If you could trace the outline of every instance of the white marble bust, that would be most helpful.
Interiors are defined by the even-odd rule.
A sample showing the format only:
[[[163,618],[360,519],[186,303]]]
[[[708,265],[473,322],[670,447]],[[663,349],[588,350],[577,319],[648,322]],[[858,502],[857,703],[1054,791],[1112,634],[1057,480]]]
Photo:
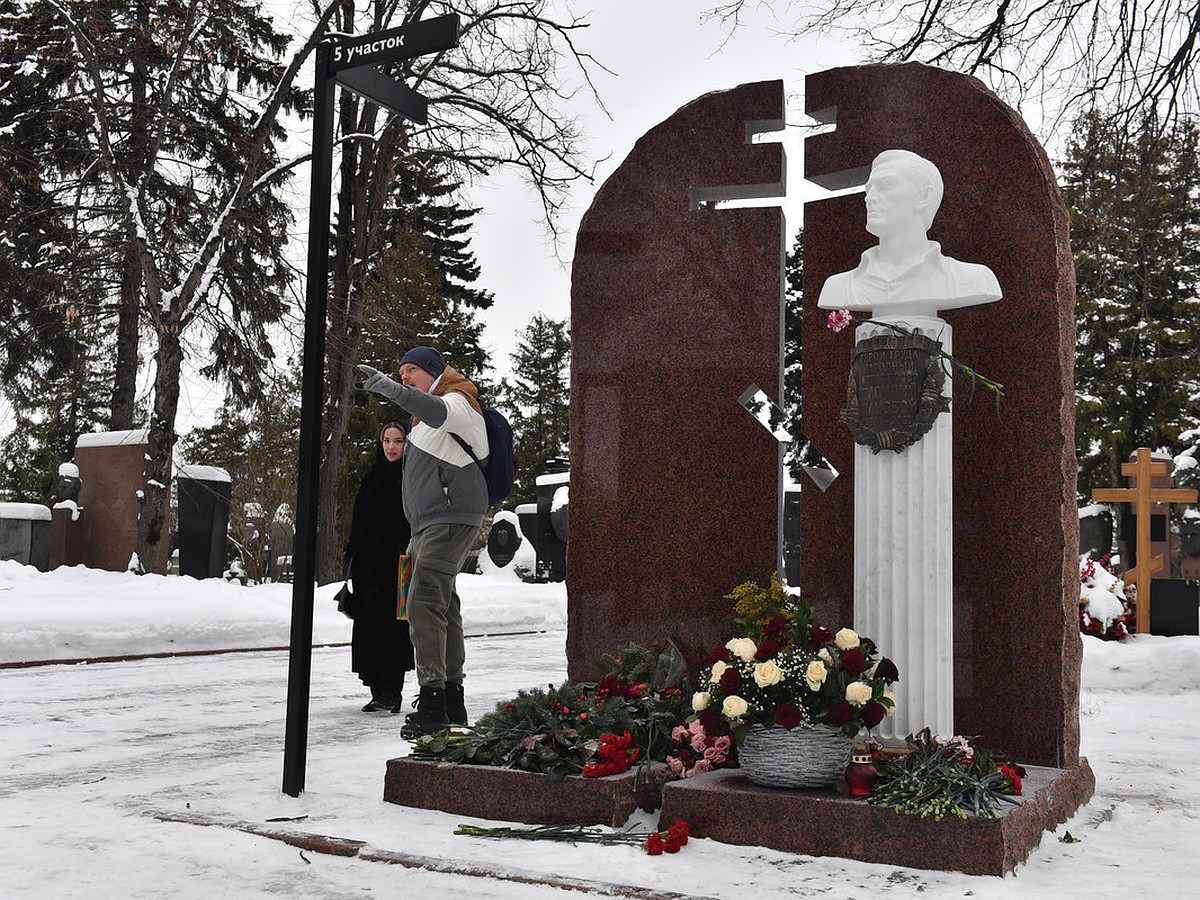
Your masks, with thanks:
[[[879,245],[864,252],[857,268],[830,276],[823,285],[818,302],[819,308],[872,312],[879,315],[937,315],[937,311],[994,302],[1002,296],[995,274],[985,265],[962,262],[943,255],[939,244],[926,235],[941,202],[944,189],[939,171],[931,162],[909,151],[894,149],[881,152],[873,161],[865,195],[867,231],[879,238]]]

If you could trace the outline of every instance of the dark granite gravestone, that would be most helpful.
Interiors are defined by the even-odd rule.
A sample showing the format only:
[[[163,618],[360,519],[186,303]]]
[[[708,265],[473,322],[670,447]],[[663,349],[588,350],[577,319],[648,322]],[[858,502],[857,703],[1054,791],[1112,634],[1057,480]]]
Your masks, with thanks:
[[[537,576],[539,581],[560,582],[566,580],[567,562],[567,536],[555,528],[554,504],[557,493],[569,483],[569,472],[561,470],[540,475],[536,480],[536,540]]]
[[[970,385],[956,373],[954,392],[953,486],[955,730],[1006,750],[1024,763],[1071,767],[1079,761],[1078,517],[1076,507],[1072,365],[1075,339],[1073,270],[1068,239],[1068,217],[1046,154],[1018,116],[976,79],[918,64],[842,67],[806,78],[806,111],[836,127],[806,140],[805,176],[830,188],[862,184],[873,157],[887,148],[909,149],[936,164],[945,182],[945,198],[929,233],[946,255],[989,266],[1005,295],[997,304],[947,311],[957,358],[1006,386],[999,410],[986,391],[969,400]],[[852,269],[875,239],[866,232],[862,195],[848,195],[805,205],[804,411],[806,432],[843,474],[828,491],[806,495],[803,521],[804,591],[825,620],[847,623],[853,614],[853,533],[854,483],[852,438],[836,419],[844,401],[852,338],[826,328],[827,311],[816,308],[819,291],[827,276]],[[996,566],[1015,565],[1023,574],[1014,580],[986,577]]]
[[[220,577],[225,567],[225,551],[230,508],[231,486],[229,475],[225,470],[207,466],[186,465],[181,467],[176,479],[178,502],[179,573],[200,579]]]
[[[50,508],[38,503],[0,503],[0,560],[13,560],[25,565],[30,565],[41,571],[49,571],[50,565],[51,523],[52,517]]]
[[[751,132],[781,129],[784,112],[782,81],[770,81],[704,95],[646,133],[597,193],[578,230],[572,273],[571,492],[567,665],[571,678],[587,678],[600,655],[633,641],[646,645],[672,639],[694,668],[728,638],[733,616],[719,598],[745,579],[763,580],[780,565],[781,453],[779,443],[737,404],[749,384],[762,386],[775,402],[782,398],[782,314],[783,220],[780,208],[707,209],[706,200],[783,195],[783,151],[779,143],[751,143]]]
[[[1153,599],[1150,615],[1150,634],[1165,636],[1200,635],[1200,585],[1196,581],[1163,578],[1151,580],[1151,592]]]
[[[1087,554],[1097,560],[1112,552],[1113,532],[1113,516],[1108,510],[1092,506],[1086,515],[1081,513],[1079,519],[1080,531],[1079,546],[1081,555]]]
[[[512,560],[521,544],[522,539],[517,527],[512,521],[506,519],[493,522],[489,530],[487,548],[488,556],[495,565],[499,567],[507,566]]]

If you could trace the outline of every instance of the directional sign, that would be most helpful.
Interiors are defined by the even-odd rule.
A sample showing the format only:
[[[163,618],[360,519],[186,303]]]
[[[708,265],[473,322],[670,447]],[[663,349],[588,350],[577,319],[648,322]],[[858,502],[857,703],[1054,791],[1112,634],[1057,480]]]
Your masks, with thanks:
[[[459,17],[453,13],[354,38],[349,38],[332,45],[329,68],[331,72],[411,58],[455,47],[458,40]]]
[[[375,69],[367,67],[344,70],[336,76],[336,80],[348,89],[393,111],[419,124],[426,124],[428,103],[426,98],[403,83],[383,75]]]

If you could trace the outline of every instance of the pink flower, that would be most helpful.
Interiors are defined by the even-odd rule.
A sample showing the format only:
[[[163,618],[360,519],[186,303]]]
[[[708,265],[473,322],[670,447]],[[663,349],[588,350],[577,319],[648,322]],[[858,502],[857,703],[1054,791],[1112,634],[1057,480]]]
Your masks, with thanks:
[[[727,753],[732,745],[732,738],[727,735],[717,737],[714,741],[714,747],[722,753]]]
[[[692,769],[690,774],[698,774],[712,771],[712,762],[705,758],[700,758]]]
[[[692,739],[691,744],[692,748],[698,753],[703,753],[706,747],[705,738],[697,736]]]
[[[834,332],[839,332],[845,329],[851,323],[851,312],[847,309],[839,309],[829,313],[827,321],[827,327]]]
[[[690,736],[687,726],[679,725],[672,730],[671,737],[673,742],[680,743],[687,741]]]
[[[666,761],[673,775],[677,777],[682,777],[684,766],[680,759],[672,756],[668,756]]]

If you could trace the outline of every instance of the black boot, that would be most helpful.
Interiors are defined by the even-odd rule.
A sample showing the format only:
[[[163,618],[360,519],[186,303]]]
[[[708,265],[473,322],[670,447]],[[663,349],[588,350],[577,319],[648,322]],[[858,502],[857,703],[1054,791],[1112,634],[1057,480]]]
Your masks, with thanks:
[[[446,692],[446,704],[447,716],[452,724],[464,726],[468,725],[468,719],[465,705],[464,688],[463,683],[446,682],[445,688]]]
[[[373,712],[386,711],[390,709],[392,705],[384,696],[383,690],[376,686],[370,686],[372,698],[367,704],[362,707],[362,712]]]
[[[401,737],[410,740],[446,729],[451,725],[446,710],[446,692],[444,687],[430,687],[422,686],[418,697],[415,702],[416,712],[410,713],[401,729]]]

